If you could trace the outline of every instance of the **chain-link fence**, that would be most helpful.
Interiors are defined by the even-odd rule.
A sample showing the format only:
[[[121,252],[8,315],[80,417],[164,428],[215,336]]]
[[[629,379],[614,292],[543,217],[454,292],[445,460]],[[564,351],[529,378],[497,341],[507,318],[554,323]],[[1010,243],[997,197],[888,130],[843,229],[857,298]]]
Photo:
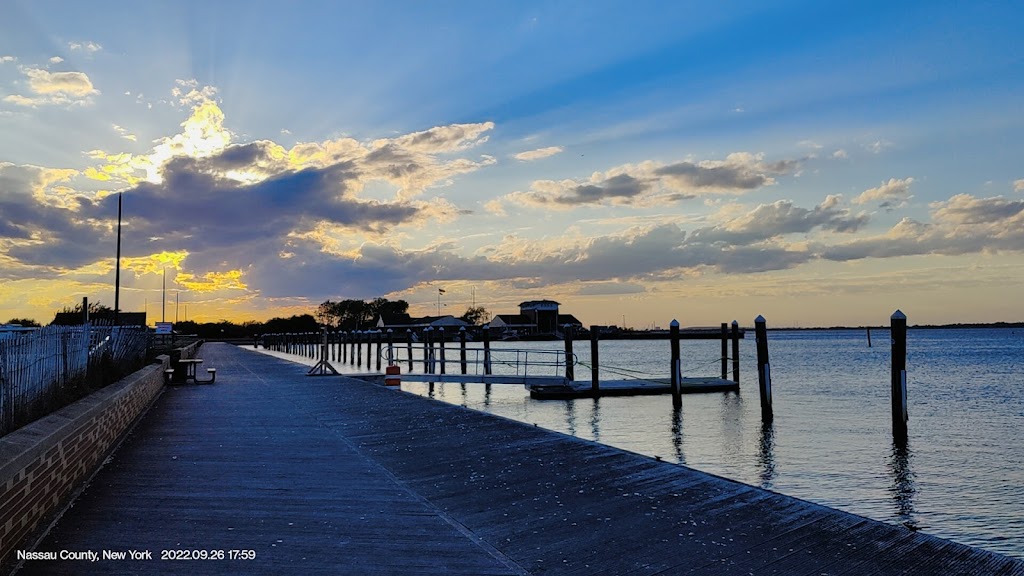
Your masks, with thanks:
[[[8,334],[6,338],[0,339],[0,436],[42,417],[140,368],[146,357],[148,331],[144,327],[100,326],[87,324],[79,326],[50,326],[30,332]]]

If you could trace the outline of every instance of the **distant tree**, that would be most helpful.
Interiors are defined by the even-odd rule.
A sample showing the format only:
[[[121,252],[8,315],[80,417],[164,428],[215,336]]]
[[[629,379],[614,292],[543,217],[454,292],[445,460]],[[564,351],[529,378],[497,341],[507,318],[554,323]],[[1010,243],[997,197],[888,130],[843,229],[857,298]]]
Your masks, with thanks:
[[[35,320],[27,319],[12,318],[6,323],[11,324],[16,324],[20,325],[24,327],[40,327],[41,325],[37,322]]]
[[[88,306],[89,314],[106,313],[112,313],[113,311],[111,308],[97,301],[95,302],[90,302]],[[63,313],[72,313],[81,314],[83,311],[83,307],[81,301],[73,307],[69,307],[65,306],[61,311]]]
[[[408,313],[408,309],[409,305],[407,301],[403,300],[391,301],[385,298],[378,297],[373,300],[367,305],[370,324],[375,323],[380,316],[396,316]]]
[[[469,307],[466,311],[460,318],[473,326],[485,324],[489,319],[490,314],[488,312],[483,306],[477,306],[475,307]]]

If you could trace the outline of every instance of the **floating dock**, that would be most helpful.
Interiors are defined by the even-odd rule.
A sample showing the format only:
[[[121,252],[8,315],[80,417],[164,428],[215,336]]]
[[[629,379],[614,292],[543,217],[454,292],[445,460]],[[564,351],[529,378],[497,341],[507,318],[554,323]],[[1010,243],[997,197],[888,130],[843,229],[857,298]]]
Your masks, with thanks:
[[[600,381],[596,394],[590,381],[575,381],[559,385],[540,384],[527,386],[531,398],[541,400],[557,400],[612,396],[629,396],[671,394],[670,380],[666,378],[648,380],[632,379]],[[694,377],[682,379],[681,393],[739,392],[739,385],[731,380],[714,377]]]

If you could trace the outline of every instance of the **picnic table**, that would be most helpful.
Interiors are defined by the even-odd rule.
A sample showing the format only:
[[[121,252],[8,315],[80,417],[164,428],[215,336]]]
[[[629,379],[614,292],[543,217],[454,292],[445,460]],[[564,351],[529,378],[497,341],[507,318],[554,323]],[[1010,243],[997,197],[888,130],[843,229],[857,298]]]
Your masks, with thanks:
[[[180,359],[177,363],[179,367],[184,368],[185,373],[182,382],[187,383],[190,381],[197,384],[211,384],[215,381],[216,375],[216,368],[210,368],[206,370],[210,378],[204,380],[200,380],[197,374],[199,365],[203,363],[203,359],[199,358],[194,358],[190,359]],[[173,373],[173,370],[167,370],[168,380]]]

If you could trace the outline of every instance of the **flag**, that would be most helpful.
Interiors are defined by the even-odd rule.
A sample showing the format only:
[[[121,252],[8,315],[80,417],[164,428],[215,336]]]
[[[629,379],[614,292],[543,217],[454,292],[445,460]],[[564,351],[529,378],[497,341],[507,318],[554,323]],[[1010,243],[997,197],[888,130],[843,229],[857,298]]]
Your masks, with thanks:
[[[438,290],[439,294],[445,294],[445,290],[440,288]]]

